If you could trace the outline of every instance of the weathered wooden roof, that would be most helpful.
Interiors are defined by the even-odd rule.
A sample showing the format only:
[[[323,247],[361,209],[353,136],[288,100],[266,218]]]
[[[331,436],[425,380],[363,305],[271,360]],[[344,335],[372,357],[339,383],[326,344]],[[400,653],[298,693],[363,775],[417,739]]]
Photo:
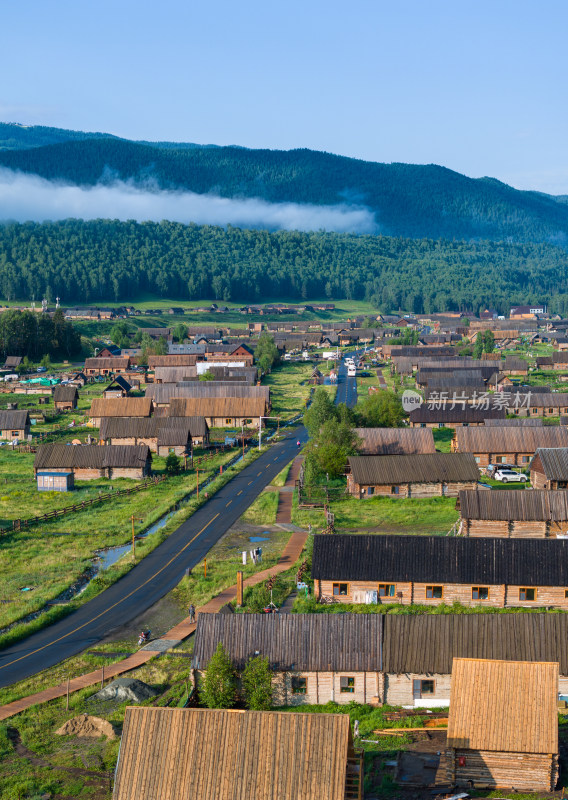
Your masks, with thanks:
[[[147,418],[134,418],[106,417],[102,419],[99,438],[103,440],[114,439],[147,438],[145,439],[158,438],[165,428],[169,430],[176,429],[180,431],[189,432],[195,437],[205,436],[208,430],[204,417],[158,417],[154,416]]]
[[[166,367],[189,366],[195,365],[197,361],[197,354],[170,354],[168,355],[154,355],[148,357],[148,365],[150,369],[157,367]]]
[[[127,369],[130,365],[130,357],[92,357],[85,360],[85,369],[106,369],[114,372],[117,369]]]
[[[17,430],[22,430],[30,424],[28,410],[0,410],[0,430],[6,430],[10,429]]]
[[[538,447],[531,463],[530,467],[542,467],[547,480],[560,481],[564,481],[568,480],[568,447]],[[567,427],[562,429],[568,431]]]
[[[568,520],[568,490],[553,491],[532,489],[532,491],[505,490],[495,491],[459,491],[459,498],[460,515],[463,519],[509,521],[548,521],[563,522]]]
[[[123,377],[125,376],[118,374],[106,388],[105,391],[111,389],[116,386],[120,387],[122,389],[126,392],[129,392],[132,388],[132,384]]]
[[[91,407],[89,413],[89,417],[93,418],[114,417],[148,417],[151,415],[153,403],[150,397],[140,397],[134,398],[129,397],[125,398],[97,398],[92,401]]]
[[[195,416],[236,418],[245,417],[256,418],[266,413],[266,400],[262,397],[195,397],[191,398],[172,398],[170,402],[170,416]]]
[[[78,391],[76,386],[72,385],[59,385],[54,388],[54,402],[74,402],[78,397]]]
[[[126,709],[121,744],[115,779],[114,800],[178,800],[185,797],[206,800],[345,800],[346,759],[353,749],[348,715],[201,709],[183,709],[151,707],[130,707]]]
[[[504,420],[506,416],[506,409],[489,409],[485,410],[471,407],[470,405],[461,406],[459,405],[452,409],[449,402],[445,407],[439,409],[434,407],[423,404],[410,412],[409,418],[411,423],[435,423],[442,422],[450,424],[460,422],[483,423],[488,419]]]
[[[245,614],[225,615],[201,613],[198,618],[193,657],[193,668],[205,670],[220,641],[237,668],[242,669],[250,657],[258,653],[268,658],[272,669],[279,671],[299,670],[366,671],[381,671],[382,655],[382,615],[352,614]]]
[[[76,445],[72,446],[61,444],[46,444],[38,446],[33,469],[38,470],[63,468],[74,469],[72,468],[99,469],[112,467],[119,468],[143,468],[151,455],[147,445]]]
[[[555,408],[564,407],[568,408],[568,393],[562,393],[558,392],[552,393],[544,393],[531,391],[530,388],[526,392],[529,396],[528,404],[530,408]]]
[[[516,417],[511,419],[493,418],[484,419],[484,423],[486,427],[543,427],[543,417]]]
[[[450,674],[454,657],[538,661],[555,661],[560,663],[560,674],[568,676],[568,614],[528,613],[499,613],[501,614],[387,615],[384,623],[383,652],[383,671],[392,674],[414,673],[419,674]]]
[[[447,747],[500,752],[554,754],[558,753],[558,717],[557,713],[558,663],[511,661],[455,658],[453,662],[447,740]]]
[[[436,536],[380,535],[339,534],[341,535],[315,535],[312,563],[312,578],[326,580],[437,583],[494,585],[509,584],[520,586],[568,586],[568,539],[535,539],[471,538]]]
[[[170,402],[172,398],[204,398],[208,397],[217,398],[233,397],[238,398],[262,398],[266,404],[270,399],[270,387],[248,385],[243,382],[205,381],[191,381],[182,386],[175,384],[150,384],[145,391],[145,396],[153,398],[156,403],[161,404]]]
[[[427,428],[356,428],[355,432],[362,442],[358,452],[368,455],[406,455],[422,453],[435,453],[435,447],[432,430]]]
[[[354,482],[363,485],[378,485],[411,483],[464,482],[478,481],[479,471],[473,455],[469,453],[425,453],[427,454],[409,455],[355,456],[348,458]]]
[[[458,449],[462,453],[534,453],[539,448],[553,447],[551,448],[568,447],[568,429],[558,426],[544,426],[536,428],[521,426],[481,426],[477,427],[464,427],[455,429]]]

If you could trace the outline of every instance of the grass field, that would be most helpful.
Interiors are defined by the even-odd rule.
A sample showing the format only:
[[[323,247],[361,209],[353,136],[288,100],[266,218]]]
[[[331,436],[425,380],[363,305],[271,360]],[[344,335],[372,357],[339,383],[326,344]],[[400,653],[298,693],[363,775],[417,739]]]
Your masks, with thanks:
[[[241,518],[242,521],[250,524],[263,525],[271,525],[275,523],[279,496],[279,492],[270,491],[266,491],[259,496],[245,512]]]
[[[281,366],[276,367],[263,381],[263,385],[270,386],[272,405],[271,416],[278,416],[283,420],[291,418],[296,414],[304,412],[311,388],[307,382],[313,370],[313,365],[307,362],[294,362],[288,363],[284,362]]]

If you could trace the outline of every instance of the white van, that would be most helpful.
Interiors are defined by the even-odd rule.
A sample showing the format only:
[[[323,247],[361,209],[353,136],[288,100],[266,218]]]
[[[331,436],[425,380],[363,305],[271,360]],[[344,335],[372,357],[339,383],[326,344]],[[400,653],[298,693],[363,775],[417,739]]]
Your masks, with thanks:
[[[349,364],[351,365],[348,365],[348,377],[356,377],[356,369],[354,365],[353,364]]]

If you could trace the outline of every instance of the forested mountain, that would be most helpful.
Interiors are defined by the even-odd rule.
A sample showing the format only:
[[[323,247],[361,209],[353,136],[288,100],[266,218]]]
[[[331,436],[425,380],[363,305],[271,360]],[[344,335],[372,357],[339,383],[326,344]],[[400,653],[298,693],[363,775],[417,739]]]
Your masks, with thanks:
[[[257,197],[268,201],[323,205],[343,203],[364,205],[373,210],[381,233],[394,236],[476,240],[487,239],[520,242],[546,242],[568,246],[568,205],[544,193],[518,191],[494,179],[472,179],[440,166],[374,163],[307,150],[279,151],[246,149],[235,147],[201,147],[160,143],[149,145],[99,135],[77,134],[74,139],[53,144],[42,144],[56,129],[33,129],[27,140],[21,131],[11,132],[18,140],[28,142],[17,149],[0,149],[0,166],[83,185],[90,185],[119,178],[143,182],[151,178],[158,187],[216,194],[226,197]],[[3,141],[8,141],[9,129],[18,126],[4,126]],[[43,146],[28,147],[31,140]]]
[[[478,309],[492,306],[505,313],[511,304],[547,302],[552,310],[568,313],[568,256],[562,248],[543,244],[471,243],[338,234],[261,231],[179,224],[68,220],[60,223],[0,225],[0,296],[9,300],[60,296],[63,303],[116,301],[133,302],[140,293],[153,293],[167,298],[188,299],[212,298],[246,302],[286,299],[346,298],[370,300],[382,311],[401,309],[417,312]]]

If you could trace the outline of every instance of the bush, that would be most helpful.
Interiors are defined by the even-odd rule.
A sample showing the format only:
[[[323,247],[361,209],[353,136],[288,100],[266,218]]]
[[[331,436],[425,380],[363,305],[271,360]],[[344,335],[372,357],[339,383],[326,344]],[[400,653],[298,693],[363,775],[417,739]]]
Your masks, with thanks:
[[[166,459],[165,466],[166,473],[169,475],[176,475],[180,473],[181,469],[181,461],[179,457],[174,453],[169,453]]]
[[[241,677],[243,693],[248,710],[269,710],[272,702],[272,675],[267,657],[259,656],[249,659],[244,669]]]
[[[210,661],[200,689],[201,696],[207,708],[230,708],[234,706],[236,701],[236,677],[233,665],[223,646],[220,642]]]

